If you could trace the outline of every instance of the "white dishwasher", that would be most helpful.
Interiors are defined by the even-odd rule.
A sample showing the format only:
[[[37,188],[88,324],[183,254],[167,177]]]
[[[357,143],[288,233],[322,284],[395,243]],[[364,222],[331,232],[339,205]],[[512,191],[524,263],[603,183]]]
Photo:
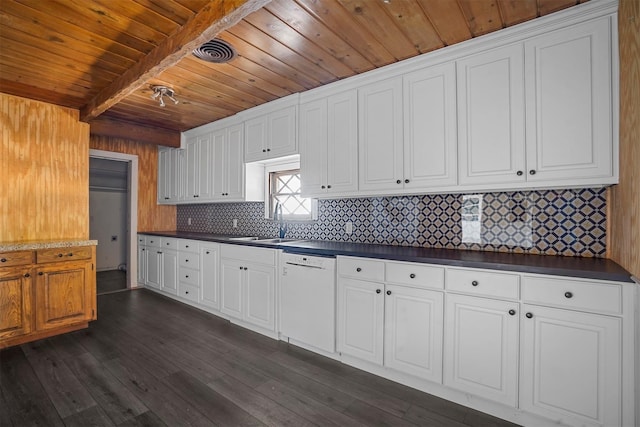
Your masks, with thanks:
[[[281,257],[280,322],[280,333],[289,338],[291,343],[304,346],[306,345],[332,353],[335,353],[335,314],[336,296],[335,257],[327,257],[313,256],[284,252]]]

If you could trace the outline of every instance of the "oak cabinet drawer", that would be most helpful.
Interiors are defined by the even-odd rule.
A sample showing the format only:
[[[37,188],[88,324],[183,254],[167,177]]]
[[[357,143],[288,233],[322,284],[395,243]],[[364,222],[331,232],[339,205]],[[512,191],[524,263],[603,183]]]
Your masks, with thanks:
[[[200,274],[198,270],[187,269],[182,267],[179,272],[179,282],[189,284],[193,286],[199,287],[199,274]]]
[[[443,267],[439,267],[415,263],[391,262],[387,262],[385,267],[386,271],[386,281],[390,283],[403,284],[416,287],[442,289],[444,288],[444,280],[445,270]]]
[[[42,249],[36,251],[36,255],[37,263],[60,262],[87,259],[92,259],[92,247],[68,247],[66,248]]]
[[[178,239],[178,250],[188,252],[196,252],[196,254],[199,250],[199,243],[198,241],[182,239]]]
[[[181,282],[178,287],[178,296],[183,298],[194,302],[198,302],[199,288],[195,286]]]
[[[508,299],[517,299],[519,296],[519,275],[515,274],[502,273],[490,271],[470,269],[459,269],[451,268],[447,270],[447,289],[453,291],[476,295],[480,295]]]
[[[180,266],[183,267],[191,268],[195,269],[199,269],[200,265],[199,260],[199,254],[195,253],[191,253],[179,252],[178,257]]]
[[[522,296],[523,302],[527,303],[554,306],[563,308],[613,314],[620,314],[622,310],[622,290],[620,285],[593,281],[554,278],[550,277],[523,276]]]
[[[341,276],[350,277],[362,280],[380,281],[384,281],[385,275],[384,271],[385,269],[384,261],[351,257],[338,257],[338,274]]]
[[[12,252],[8,252],[0,253],[0,268],[12,266],[27,265],[33,263],[33,251],[16,251]]]
[[[221,244],[220,254],[221,258],[229,258],[238,260],[249,261],[253,263],[264,264],[272,266],[275,266],[276,260],[276,250],[267,248],[260,248],[241,245],[225,244]]]

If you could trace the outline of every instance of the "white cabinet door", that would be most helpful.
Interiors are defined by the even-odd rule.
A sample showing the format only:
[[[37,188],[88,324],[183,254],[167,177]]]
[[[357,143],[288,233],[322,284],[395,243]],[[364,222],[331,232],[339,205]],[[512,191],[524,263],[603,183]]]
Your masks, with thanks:
[[[339,352],[382,365],[383,361],[384,303],[383,284],[343,278],[338,279],[338,292],[337,311],[338,315],[337,348]]]
[[[245,167],[243,159],[243,125],[236,125],[228,128],[227,133],[226,156],[224,165],[226,185],[224,198],[230,201],[244,201],[245,191]]]
[[[299,131],[300,145],[300,165],[302,192],[305,196],[309,197],[326,194],[327,174],[327,99],[322,99],[300,105],[300,127]]]
[[[245,277],[244,320],[248,322],[266,329],[275,330],[275,268],[272,267],[246,263],[248,268],[245,272]]]
[[[212,173],[212,134],[207,134],[188,139],[186,143],[186,156],[185,173],[186,177],[185,200],[197,201],[201,200],[205,201],[211,199],[212,195],[213,180]]]
[[[240,261],[227,259],[220,259],[221,301],[221,312],[239,319],[243,318],[243,307],[242,303],[243,299],[243,288],[242,284],[244,276],[244,265]]]
[[[404,180],[403,173],[402,77],[398,77],[370,84],[358,89],[359,163],[359,191],[375,191],[396,190],[402,188]]]
[[[328,97],[327,103],[327,122],[326,159],[327,175],[326,184],[328,193],[337,195],[342,194],[352,194],[358,191],[358,101],[356,89]]]
[[[444,385],[516,407],[518,402],[518,366],[519,330],[518,303],[453,294],[448,294],[446,300],[444,367]]]
[[[525,129],[523,48],[521,44],[515,44],[467,57],[457,61],[457,78],[459,162],[458,167],[460,184],[516,183],[525,181]]]
[[[455,66],[453,62],[416,71],[403,76],[404,124],[404,178],[409,180],[403,188],[424,188],[457,184],[457,130],[455,97],[456,91]]]
[[[391,285],[386,285],[385,292],[384,364],[391,368],[438,383],[442,383],[443,317],[443,293],[441,292]]]
[[[525,42],[527,118],[527,167],[530,181],[607,177],[612,175],[613,141],[612,111],[611,24],[609,19],[598,19],[533,38]]]
[[[199,302],[204,305],[214,309],[219,309],[219,246],[214,244],[201,244],[200,253],[200,289]]]
[[[173,204],[178,200],[177,193],[179,177],[178,174],[176,161],[177,152],[183,150],[176,150],[167,148],[158,150],[158,204]]]
[[[147,276],[146,280],[145,285],[157,289],[161,289],[162,275],[162,252],[157,248],[147,247],[147,258],[146,256],[147,264]]]
[[[138,254],[137,281],[138,284],[143,285],[146,283],[147,273],[147,258],[148,248],[142,245],[138,245]]]
[[[271,113],[268,116],[268,134],[266,150],[267,158],[275,158],[299,153],[298,152],[297,135],[297,106],[293,105]]]
[[[224,199],[225,197],[227,181],[226,177],[227,167],[226,161],[227,151],[227,141],[226,130],[224,130],[215,132],[212,136],[213,164],[213,198],[217,200]]]
[[[524,305],[522,352],[522,377],[520,391],[520,407],[524,410],[561,422],[573,424],[578,420],[581,426],[612,426],[621,424],[621,326],[619,318],[530,305]]]
[[[162,267],[161,290],[173,294],[177,294],[178,276],[178,256],[177,251],[164,249],[162,251]]]
[[[245,162],[250,162],[262,160],[266,157],[267,137],[267,115],[263,115],[245,121],[244,128]]]

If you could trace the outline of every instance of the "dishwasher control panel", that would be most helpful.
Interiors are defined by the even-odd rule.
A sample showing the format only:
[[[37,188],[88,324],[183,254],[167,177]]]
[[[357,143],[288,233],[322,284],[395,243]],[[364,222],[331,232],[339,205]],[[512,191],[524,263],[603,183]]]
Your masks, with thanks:
[[[284,253],[282,256],[282,260],[285,265],[291,265],[314,268],[327,269],[335,269],[335,261],[336,261],[334,257],[322,257],[299,254]]]

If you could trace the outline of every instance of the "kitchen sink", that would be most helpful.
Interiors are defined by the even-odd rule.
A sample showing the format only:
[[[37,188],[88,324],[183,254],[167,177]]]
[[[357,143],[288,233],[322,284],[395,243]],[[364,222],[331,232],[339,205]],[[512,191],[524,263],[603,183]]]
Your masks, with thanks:
[[[256,241],[260,239],[259,237],[255,236],[239,236],[237,237],[228,237],[224,238],[227,240],[236,241]]]
[[[300,241],[300,239],[296,239],[278,238],[272,238],[268,239],[257,239],[253,242],[255,243],[276,244],[283,243],[287,243],[291,242]]]

